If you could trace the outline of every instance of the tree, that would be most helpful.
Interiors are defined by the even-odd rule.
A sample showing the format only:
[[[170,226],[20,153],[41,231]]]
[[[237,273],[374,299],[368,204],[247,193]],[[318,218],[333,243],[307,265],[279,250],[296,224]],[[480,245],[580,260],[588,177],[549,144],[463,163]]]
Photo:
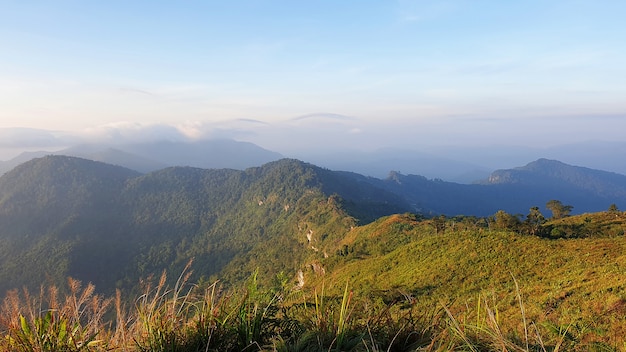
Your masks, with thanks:
[[[446,217],[445,215],[441,215],[433,218],[433,225],[437,234],[444,233],[446,226]]]
[[[529,213],[526,218],[525,223],[526,226],[530,235],[541,235],[542,226],[546,221],[545,217],[543,216],[538,207],[531,207]]]
[[[620,211],[619,210],[616,204],[611,204],[608,209],[608,212],[612,213],[616,213]]]
[[[546,208],[550,210],[553,214],[552,218],[555,219],[560,219],[569,216],[573,208],[573,206],[569,205],[563,205],[561,201],[557,200],[551,200],[546,203]]]
[[[501,230],[517,230],[520,223],[519,218],[506,212],[500,209],[494,216],[495,228]]]

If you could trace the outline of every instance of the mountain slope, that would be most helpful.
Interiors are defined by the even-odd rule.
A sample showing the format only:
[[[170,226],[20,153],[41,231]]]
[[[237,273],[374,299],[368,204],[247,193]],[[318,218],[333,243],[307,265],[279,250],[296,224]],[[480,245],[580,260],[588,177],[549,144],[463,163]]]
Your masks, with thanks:
[[[551,326],[567,328],[570,339],[579,338],[583,341],[597,340],[620,346],[624,343],[624,287],[626,280],[621,269],[626,265],[626,238],[622,235],[626,226],[626,212],[604,212],[569,218],[571,222],[581,225],[611,218],[611,228],[615,234],[581,239],[552,240],[504,231],[494,231],[476,224],[470,218],[446,222],[445,231],[436,232],[433,220],[420,221],[409,215],[394,215],[354,229],[341,242],[344,248],[342,255],[324,259],[319,263],[326,273],[322,277],[309,270],[305,278],[311,287],[326,287],[326,291],[340,296],[347,282],[356,295],[382,297],[387,302],[410,302],[418,307],[417,311],[427,314],[443,304],[454,313],[468,312],[459,320],[471,324],[480,320],[476,317],[487,304],[498,317],[499,328],[521,331],[520,303],[524,305],[524,318],[544,328]]]
[[[111,221],[115,214],[124,210],[117,207],[121,189],[126,181],[140,174],[134,171],[101,163],[67,157],[49,156],[22,164],[0,178],[0,234],[2,242],[0,260],[1,269],[0,278],[1,288],[19,287],[23,284],[48,281],[61,282],[67,275],[75,250],[85,243],[90,243],[96,238],[106,238],[111,235]],[[106,247],[100,247],[89,255],[101,253]],[[122,256],[123,252],[116,254]]]
[[[554,160],[540,159],[522,167],[506,170],[498,170],[492,173],[490,177],[486,180],[485,184],[519,184],[535,186],[546,188],[572,188],[592,192],[597,195],[607,197],[626,197],[626,176],[615,173],[570,165]]]
[[[475,184],[461,184],[434,179],[428,179],[422,176],[412,175],[404,175],[392,171],[386,179],[360,178],[360,180],[402,196],[417,211],[428,214],[465,215],[485,216],[492,215],[499,210],[504,210],[512,214],[526,214],[531,207],[537,206],[545,210],[545,204],[550,200],[555,199],[574,206],[574,213],[593,212],[605,210],[613,203],[621,207],[626,206],[626,176],[609,172],[573,166],[550,160],[540,159],[523,167],[509,170],[500,170],[493,173],[488,180]]]
[[[340,243],[353,227],[371,222],[382,216],[395,213],[416,212],[431,214],[490,216],[500,209],[513,214],[526,214],[531,206],[542,206],[552,198],[574,206],[575,212],[603,210],[613,203],[621,207],[626,203],[621,196],[598,192],[607,189],[620,189],[622,176],[578,168],[572,182],[565,182],[563,174],[571,175],[572,166],[540,161],[515,172],[524,174],[505,183],[466,185],[392,173],[383,180],[346,172],[335,172],[295,160],[285,159],[241,171],[230,169],[203,169],[188,167],[172,167],[142,175],[128,169],[72,157],[50,156],[26,162],[0,178],[0,290],[25,284],[35,286],[47,280],[58,282],[69,275],[96,283],[101,290],[134,286],[138,279],[166,269],[177,273],[193,258],[195,276],[218,277],[225,281],[240,281],[257,268],[265,280],[282,271],[291,275],[343,249]],[[582,188],[575,180],[597,180],[599,186]]]
[[[167,269],[177,272],[193,257],[197,276],[221,275],[225,280],[240,280],[259,267],[265,279],[283,270],[293,274],[310,258],[334,250],[334,245],[359,219],[363,221],[396,212],[409,210],[397,196],[368,184],[360,185],[356,192],[342,175],[295,160],[282,160],[242,171],[227,169],[169,168],[144,175],[119,167],[72,157],[50,156],[23,164],[0,178],[0,239],[3,244],[0,259],[0,290],[23,285],[36,286],[47,280],[58,282],[68,275],[94,282],[102,290],[134,286],[139,278]],[[368,195],[367,202],[362,203],[363,195]]]

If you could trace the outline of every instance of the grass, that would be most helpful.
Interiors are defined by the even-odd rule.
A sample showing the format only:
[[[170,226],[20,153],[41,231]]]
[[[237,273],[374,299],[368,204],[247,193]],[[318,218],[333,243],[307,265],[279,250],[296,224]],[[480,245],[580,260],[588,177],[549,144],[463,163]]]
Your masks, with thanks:
[[[3,338],[0,342],[0,349],[6,351],[269,351],[438,351],[458,350],[479,351],[550,351],[591,350],[614,351],[619,347],[596,341],[585,341],[574,321],[563,327],[547,321],[536,321],[527,317],[521,290],[517,286],[513,297],[482,295],[475,302],[475,307],[467,304],[463,307],[442,303],[427,308],[414,297],[407,295],[402,300],[386,303],[369,298],[355,296],[348,283],[344,285],[342,296],[334,296],[321,292],[261,290],[256,286],[255,277],[251,277],[245,288],[226,292],[217,281],[205,288],[186,283],[187,274],[181,276],[173,289],[165,287],[165,273],[156,285],[145,284],[145,294],[137,298],[132,306],[124,308],[119,292],[115,299],[104,299],[93,294],[93,285],[82,288],[78,281],[69,280],[70,292],[57,302],[57,289],[42,290],[38,296],[12,291],[5,300],[1,316]],[[513,298],[517,305],[517,317],[502,317],[499,306]]]
[[[94,295],[94,286],[90,284],[83,288],[80,282],[69,278],[68,283],[69,293],[60,301],[58,291],[54,286],[46,290],[42,288],[37,296],[33,296],[26,289],[21,294],[16,290],[10,291],[4,301],[0,318],[0,323],[6,332],[5,336],[3,350],[31,352],[40,351],[87,351],[95,349],[104,344],[110,329],[105,322],[104,317],[110,307],[111,300]]]
[[[566,239],[547,239],[479,228],[466,228],[458,221],[454,229],[437,233],[431,223],[399,214],[355,229],[336,245],[349,248],[340,255],[318,260],[327,270],[322,277],[310,270],[306,275],[307,284],[301,289],[292,288],[282,278],[274,288],[261,285],[255,272],[240,286],[227,287],[218,281],[208,283],[190,283],[191,265],[187,266],[170,288],[166,273],[141,283],[143,293],[136,297],[127,297],[121,292],[110,298],[98,296],[93,285],[69,279],[66,288],[43,288],[35,294],[22,290],[10,291],[4,300],[0,314],[0,351],[184,351],[450,351],[617,351],[626,349],[626,280],[623,276],[626,260],[626,238],[619,236]],[[616,221],[613,214],[605,220]]]

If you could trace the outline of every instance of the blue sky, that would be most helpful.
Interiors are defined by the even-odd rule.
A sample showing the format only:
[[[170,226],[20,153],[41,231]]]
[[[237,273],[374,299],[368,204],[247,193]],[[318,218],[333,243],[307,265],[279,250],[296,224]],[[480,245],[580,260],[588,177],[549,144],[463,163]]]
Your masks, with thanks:
[[[623,20],[626,1],[505,1],[501,0],[407,1],[0,1],[0,126],[1,148],[38,147],[82,139],[121,139],[233,137],[283,152],[291,148],[348,148],[410,147],[426,144],[502,143],[548,145],[586,140],[621,140],[626,126],[626,25]]]

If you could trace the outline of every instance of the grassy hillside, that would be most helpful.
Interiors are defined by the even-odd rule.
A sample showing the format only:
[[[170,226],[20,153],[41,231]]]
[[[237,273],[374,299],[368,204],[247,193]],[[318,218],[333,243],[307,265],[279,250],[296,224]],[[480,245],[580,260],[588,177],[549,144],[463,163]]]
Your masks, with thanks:
[[[32,346],[55,346],[40,350],[97,351],[442,351],[457,350],[484,351],[619,351],[626,347],[626,279],[623,274],[626,266],[626,238],[616,230],[625,226],[626,213],[606,212],[566,218],[568,224],[602,222],[610,233],[584,238],[544,238],[503,231],[491,231],[477,218],[448,219],[442,224],[433,219],[426,220],[410,214],[388,216],[363,226],[355,226],[336,243],[335,252],[317,256],[304,275],[305,285],[298,289],[288,277],[279,275],[262,288],[260,270],[235,286],[223,285],[216,281],[188,283],[189,275],[181,275],[175,286],[166,287],[166,280],[143,287],[144,294],[129,298],[130,304],[118,295],[116,304],[102,296],[92,300],[93,289],[70,280],[70,299],[56,298],[56,290],[28,298],[16,291],[12,292],[0,311],[0,328],[9,338],[0,341],[0,348],[30,352]],[[63,306],[47,313],[35,307]],[[63,327],[69,324],[75,327],[69,334]],[[280,244],[273,254],[285,250]]]
[[[465,216],[428,218],[404,212],[409,206],[398,196],[374,185],[364,176],[330,171],[294,160],[283,160],[243,171],[170,168],[143,175],[121,168],[68,157],[48,157],[27,163],[0,178],[0,285],[4,288],[50,284],[59,289],[42,290],[41,295],[12,291],[0,309],[0,331],[9,337],[0,341],[0,349],[14,350],[23,343],[42,344],[40,336],[63,337],[74,348],[26,348],[21,350],[114,350],[127,351],[270,350],[274,351],[467,350],[618,350],[626,348],[626,214],[616,209],[547,220],[539,215],[533,221],[501,212],[486,218]],[[151,286],[139,280],[167,270],[171,277]],[[74,279],[63,285],[67,276],[96,283],[97,291],[87,284],[83,293]],[[67,324],[73,324],[76,336],[68,340]],[[96,291],[107,295],[91,299]]]
[[[354,230],[344,240],[345,255],[327,259],[322,263],[327,273],[322,277],[309,273],[310,285],[319,286],[323,282],[326,286],[339,287],[347,281],[360,294],[368,296],[379,295],[390,301],[409,297],[425,308],[444,304],[463,319],[474,319],[481,304],[488,303],[498,314],[503,328],[520,334],[521,315],[517,294],[521,295],[527,321],[538,323],[542,330],[547,327],[567,328],[572,337],[584,341],[598,340],[617,346],[625,346],[626,327],[626,237],[619,235],[626,225],[626,214],[607,212],[570,217],[558,221],[583,226],[593,223],[604,230],[603,234],[587,238],[565,239],[549,239],[503,231],[490,231],[485,228],[473,228],[473,224],[448,221],[446,230],[437,234],[432,220],[420,221],[409,215],[394,215]],[[544,226],[554,226],[553,221]]]

